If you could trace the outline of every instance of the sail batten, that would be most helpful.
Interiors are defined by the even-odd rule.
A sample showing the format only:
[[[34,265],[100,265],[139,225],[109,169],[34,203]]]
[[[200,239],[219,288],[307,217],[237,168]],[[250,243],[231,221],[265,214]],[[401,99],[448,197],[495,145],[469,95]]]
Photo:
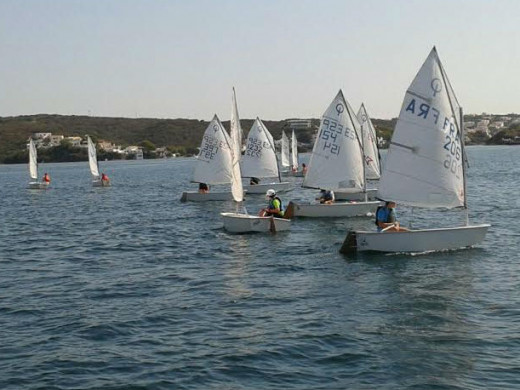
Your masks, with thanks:
[[[218,184],[226,184],[231,183],[233,176],[233,160],[232,143],[228,134],[225,130],[216,114],[205,131],[201,145],[194,172],[192,181],[202,183],[213,185]]]
[[[362,154],[358,137],[360,133],[360,125],[354,112],[340,90],[321,118],[320,127],[313,149],[308,168],[303,184],[304,187],[338,189],[355,189],[362,191],[364,187],[363,164]]]
[[[439,59],[436,51],[432,50],[408,89],[405,95],[398,120],[393,134],[378,191],[379,198],[418,207],[442,207],[451,208],[464,206],[464,179],[462,163],[463,158],[460,107]]]

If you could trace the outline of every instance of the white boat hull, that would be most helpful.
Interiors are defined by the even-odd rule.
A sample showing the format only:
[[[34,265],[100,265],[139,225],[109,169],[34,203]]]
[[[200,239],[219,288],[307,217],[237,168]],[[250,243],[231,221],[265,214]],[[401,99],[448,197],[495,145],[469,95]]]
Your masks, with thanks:
[[[273,183],[265,183],[254,185],[247,185],[243,186],[243,187],[247,194],[265,194],[268,189],[274,189],[276,192],[287,191],[290,187],[292,183],[288,182],[275,182]]]
[[[44,182],[30,182],[28,186],[29,189],[48,189],[50,183]]]
[[[375,201],[373,202],[345,203],[321,204],[299,204],[294,202],[290,202],[285,213],[286,218],[298,217],[330,218],[345,217],[354,217],[373,216],[381,202]]]
[[[358,251],[401,252],[417,253],[434,251],[451,250],[470,247],[481,242],[484,238],[490,225],[488,224],[480,224],[482,225],[465,226],[450,228],[446,228],[415,230],[408,232],[373,232],[363,231],[349,232],[340,252],[347,253]]]
[[[286,231],[290,229],[291,220],[287,219],[266,217],[262,217],[251,215],[236,213],[221,213],[224,224],[224,229],[232,233],[266,232],[271,232]],[[271,224],[274,223],[274,230]]]
[[[181,202],[185,202],[189,201],[194,202],[217,201],[228,201],[233,199],[232,192],[218,192],[200,193],[197,191],[191,191],[189,192],[183,192],[181,198]]]
[[[344,190],[338,189],[334,190],[335,200],[346,201],[364,201],[365,198],[365,194],[361,192],[351,192]],[[377,189],[367,189],[367,199],[371,201],[376,199]]]

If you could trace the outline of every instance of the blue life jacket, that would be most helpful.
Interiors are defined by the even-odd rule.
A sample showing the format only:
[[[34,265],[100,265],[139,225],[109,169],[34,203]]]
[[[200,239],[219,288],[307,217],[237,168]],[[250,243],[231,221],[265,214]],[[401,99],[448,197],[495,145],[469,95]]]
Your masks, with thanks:
[[[396,219],[394,210],[386,207],[387,206],[380,206],[377,208],[376,215],[375,223],[378,227],[378,231],[380,229],[378,223],[378,222],[389,223],[395,222]]]

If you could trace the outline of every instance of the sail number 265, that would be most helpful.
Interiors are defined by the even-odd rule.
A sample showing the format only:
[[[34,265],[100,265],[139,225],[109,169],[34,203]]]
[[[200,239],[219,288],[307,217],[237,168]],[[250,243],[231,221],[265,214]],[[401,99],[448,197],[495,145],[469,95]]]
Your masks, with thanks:
[[[460,145],[455,141],[458,139],[453,139],[447,134],[445,138],[446,141],[443,148],[450,152],[446,154],[446,159],[444,162],[444,167],[449,170],[458,177],[459,177],[461,166],[459,163],[461,159],[461,149]]]

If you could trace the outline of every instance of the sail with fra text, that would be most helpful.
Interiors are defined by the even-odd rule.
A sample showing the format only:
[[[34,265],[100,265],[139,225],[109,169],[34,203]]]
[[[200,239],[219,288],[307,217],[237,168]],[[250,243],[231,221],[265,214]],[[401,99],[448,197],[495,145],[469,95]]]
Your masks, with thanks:
[[[461,117],[461,109],[439,59],[436,49],[433,48],[406,93],[389,149],[379,187],[378,197],[385,200],[391,200],[411,206],[424,207],[445,207],[450,208],[464,206],[464,185]]]

